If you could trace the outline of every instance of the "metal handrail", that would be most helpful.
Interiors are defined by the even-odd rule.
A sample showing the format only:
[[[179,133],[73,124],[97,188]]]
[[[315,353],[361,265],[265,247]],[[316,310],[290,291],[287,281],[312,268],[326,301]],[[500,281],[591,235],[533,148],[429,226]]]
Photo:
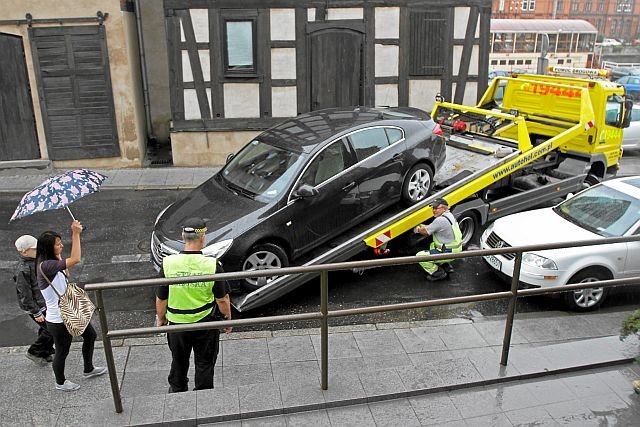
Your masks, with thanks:
[[[103,339],[115,408],[119,414],[123,410],[111,343],[111,339],[170,332],[215,329],[273,323],[285,321],[320,320],[321,338],[321,389],[328,390],[328,318],[427,307],[503,299],[510,299],[508,309],[500,365],[507,366],[508,357],[517,298],[521,297],[546,294],[598,287],[606,287],[640,284],[640,277],[609,280],[544,288],[518,290],[522,257],[524,252],[640,241],[640,235],[635,236],[595,239],[549,244],[541,244],[492,249],[474,250],[456,253],[445,253],[436,255],[416,256],[334,263],[314,266],[292,267],[260,271],[225,273],[210,275],[169,278],[145,279],[87,284],[85,290],[95,292]],[[219,280],[233,280],[251,277],[269,277],[301,273],[320,272],[321,298],[320,312],[273,316],[255,319],[245,319],[117,330],[109,331],[102,292],[106,290],[134,287],[142,287]],[[516,253],[510,291],[499,292],[386,305],[328,311],[328,272],[338,270],[363,269],[416,263],[429,260],[433,261],[457,259],[509,253]]]

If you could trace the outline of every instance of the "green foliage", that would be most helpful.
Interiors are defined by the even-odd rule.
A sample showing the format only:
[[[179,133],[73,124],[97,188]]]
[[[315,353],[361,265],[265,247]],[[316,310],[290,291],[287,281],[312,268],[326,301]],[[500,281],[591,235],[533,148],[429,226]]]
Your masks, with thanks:
[[[634,312],[623,321],[622,326],[620,333],[620,338],[623,339],[629,336],[629,335],[636,334],[640,335],[640,310],[637,310]]]

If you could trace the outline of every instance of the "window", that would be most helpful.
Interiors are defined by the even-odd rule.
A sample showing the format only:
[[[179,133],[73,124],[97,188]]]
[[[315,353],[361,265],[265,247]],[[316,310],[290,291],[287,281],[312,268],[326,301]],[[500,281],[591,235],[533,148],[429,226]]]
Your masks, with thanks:
[[[605,0],[599,0],[598,7],[598,12],[603,12],[605,8]]]
[[[527,10],[531,11],[534,11],[535,9],[535,0],[529,0],[529,9]]]
[[[229,11],[222,14],[223,28],[224,59],[225,71],[225,76],[255,76],[257,73],[257,60],[256,37],[257,13],[254,11]]]
[[[395,128],[386,128],[385,130],[390,144],[394,144],[394,143],[399,141],[403,138],[403,134],[402,130]]]
[[[617,32],[617,20],[614,19],[612,22],[611,27],[611,32],[612,34],[616,34]]]
[[[558,59],[557,62],[558,65],[563,65],[564,63],[564,59]]]
[[[592,0],[586,0],[585,2],[584,11],[587,12],[591,12],[592,6]]]
[[[605,124],[612,126],[619,127],[619,122],[622,115],[622,111],[623,105],[622,98],[617,96],[611,96],[607,99],[605,119]]]
[[[491,65],[497,65],[498,63],[498,61],[496,60],[492,60],[490,61]]]
[[[571,12],[577,12],[579,9],[579,0],[572,0],[571,7]]]
[[[516,59],[516,65],[523,65],[523,61],[522,59],[518,59],[517,61]]]
[[[382,128],[374,128],[354,133],[348,137],[355,151],[357,161],[359,162],[373,155],[389,146],[386,131]]]
[[[524,61],[525,65],[530,65],[532,64],[532,60],[529,59]]]
[[[342,172],[350,166],[350,156],[342,139],[332,143],[317,155],[304,173],[300,181],[299,185],[306,184],[314,187],[319,185]]]
[[[409,39],[409,74],[413,76],[431,76],[443,74],[444,70],[445,46],[444,37],[446,25],[446,20],[442,12],[411,11],[409,15],[410,38]]]
[[[561,12],[563,9],[563,0],[557,0],[556,12]]]
[[[528,0],[522,0],[522,6],[521,6],[523,11],[529,10],[528,9]]]

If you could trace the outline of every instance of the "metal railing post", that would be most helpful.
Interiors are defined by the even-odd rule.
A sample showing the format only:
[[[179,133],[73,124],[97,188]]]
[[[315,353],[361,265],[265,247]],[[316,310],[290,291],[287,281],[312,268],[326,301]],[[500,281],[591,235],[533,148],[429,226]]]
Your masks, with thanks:
[[[111,343],[111,339],[108,335],[108,327],[106,315],[104,308],[103,298],[101,290],[96,290],[97,308],[99,315],[102,336],[108,370],[114,403],[115,409],[117,413],[123,413],[123,408],[122,403],[115,365]]]
[[[511,284],[511,291],[512,295],[509,300],[508,310],[503,341],[502,354],[500,364],[503,366],[507,366],[511,339],[518,295],[518,288],[522,258],[522,252],[517,252],[514,263],[514,269]]]
[[[320,276],[321,292],[321,305],[320,309],[322,317],[321,318],[321,386],[322,390],[328,390],[328,271],[322,271]]]

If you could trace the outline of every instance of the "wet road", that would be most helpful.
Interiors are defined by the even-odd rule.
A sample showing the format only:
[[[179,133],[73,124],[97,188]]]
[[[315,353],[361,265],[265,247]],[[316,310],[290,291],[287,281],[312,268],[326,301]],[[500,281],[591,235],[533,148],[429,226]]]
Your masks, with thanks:
[[[134,261],[139,255],[147,256],[149,252],[149,238],[157,213],[168,204],[186,195],[187,191],[112,191],[95,194],[75,202],[72,206],[73,214],[86,225],[87,229],[83,236],[83,264],[72,271],[72,279],[85,283],[156,277],[149,261]],[[362,276],[347,271],[331,273],[329,277],[329,300],[331,309],[348,308],[495,292],[507,289],[508,285],[499,280],[480,259],[467,259],[456,262],[455,271],[450,280],[432,283],[425,280],[418,266],[406,265],[368,270]],[[27,233],[37,235],[49,228],[60,232],[65,240],[69,240],[70,217],[64,210],[37,214],[7,225],[7,223],[22,194],[0,194],[0,232],[3,237],[0,249],[0,275],[3,279],[0,288],[0,346],[24,345],[32,342],[34,335],[33,323],[18,309],[12,275],[16,257],[13,241],[20,235]],[[331,325],[343,324],[484,316],[505,313],[507,304],[506,300],[480,303],[332,319]],[[152,325],[154,317],[154,297],[152,288],[111,291],[104,293],[111,328],[126,328]],[[245,317],[257,317],[317,311],[319,303],[319,282],[315,280],[304,285],[276,302],[241,315]],[[605,305],[604,311],[624,310],[640,305],[640,290],[622,289],[612,292]],[[525,312],[563,309],[560,299],[552,297],[538,297],[520,300],[517,311]],[[630,154],[623,159],[621,173],[627,174],[640,173],[640,155]],[[317,327],[317,322],[290,324],[278,324],[264,327],[285,328]]]

